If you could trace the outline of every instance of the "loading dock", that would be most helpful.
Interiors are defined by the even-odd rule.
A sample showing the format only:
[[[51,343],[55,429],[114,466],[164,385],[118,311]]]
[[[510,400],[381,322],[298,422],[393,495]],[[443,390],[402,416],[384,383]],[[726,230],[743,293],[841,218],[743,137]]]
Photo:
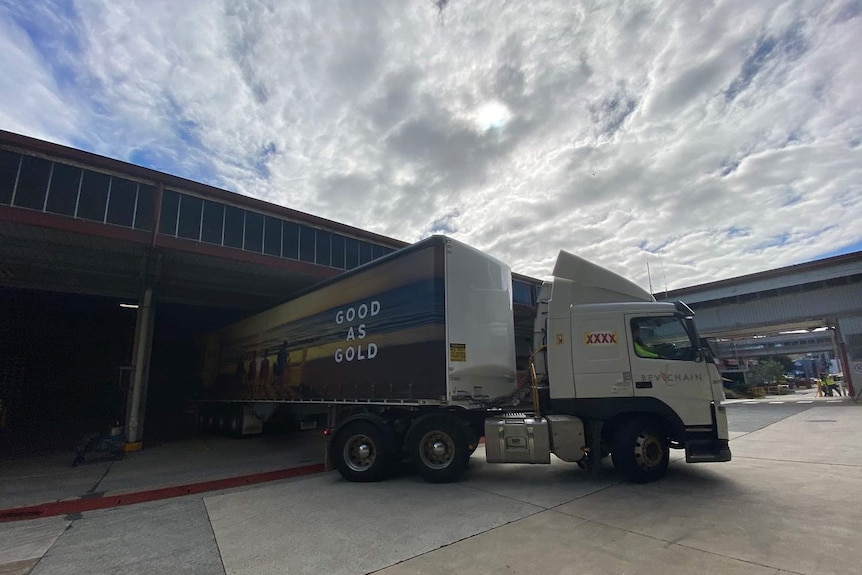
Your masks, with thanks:
[[[193,390],[196,361],[194,342],[197,335],[287,298],[291,293],[404,246],[402,242],[174,176],[62,146],[0,131],[0,310],[4,319],[0,333],[0,452],[7,454],[73,447],[80,435],[124,420],[127,440],[131,445],[180,433],[185,408]]]

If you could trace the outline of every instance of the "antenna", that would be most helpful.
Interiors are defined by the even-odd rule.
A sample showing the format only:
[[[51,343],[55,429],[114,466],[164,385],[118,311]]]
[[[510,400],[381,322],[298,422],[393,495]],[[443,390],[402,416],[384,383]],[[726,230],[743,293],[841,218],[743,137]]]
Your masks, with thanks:
[[[653,288],[651,280],[651,277],[649,263],[647,260],[646,264],[648,275],[649,286],[649,290],[651,295],[653,294]]]
[[[663,264],[663,260],[660,255],[659,257],[665,286],[665,301],[668,301],[668,290],[666,277],[664,268]]]

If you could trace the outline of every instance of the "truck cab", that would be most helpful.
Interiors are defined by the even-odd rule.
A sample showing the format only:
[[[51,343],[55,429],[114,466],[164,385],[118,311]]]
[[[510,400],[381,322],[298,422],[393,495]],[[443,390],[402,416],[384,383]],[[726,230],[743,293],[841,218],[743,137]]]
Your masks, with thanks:
[[[721,405],[724,395],[721,377],[707,350],[701,348],[693,319],[693,312],[682,303],[656,302],[652,295],[627,279],[571,254],[561,252],[554,270],[554,280],[544,285],[537,320],[537,331],[545,341],[546,352],[538,371],[545,373],[548,392],[548,413],[575,416],[594,426],[592,452],[613,453],[615,465],[624,467],[629,474],[648,480],[664,473],[668,459],[668,448],[684,448],[688,462],[726,461],[730,459],[726,413]]]

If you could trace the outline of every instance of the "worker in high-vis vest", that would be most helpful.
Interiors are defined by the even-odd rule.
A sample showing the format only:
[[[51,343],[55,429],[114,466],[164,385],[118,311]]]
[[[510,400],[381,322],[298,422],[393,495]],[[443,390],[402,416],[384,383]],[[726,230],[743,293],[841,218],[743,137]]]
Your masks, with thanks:
[[[657,359],[661,357],[654,352],[648,349],[641,339],[639,325],[633,321],[632,326],[633,343],[636,354],[640,357],[645,358],[653,358]]]
[[[836,394],[841,397],[841,390],[839,385],[835,381],[831,374],[823,374],[821,377],[822,384],[825,395],[832,396]]]

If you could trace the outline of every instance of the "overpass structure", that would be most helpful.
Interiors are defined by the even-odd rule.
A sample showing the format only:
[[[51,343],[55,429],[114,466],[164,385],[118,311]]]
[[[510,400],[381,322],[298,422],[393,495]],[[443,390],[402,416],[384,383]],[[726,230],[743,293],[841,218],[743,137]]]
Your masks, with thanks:
[[[716,338],[714,349],[719,357],[741,359],[775,356],[781,355],[794,356],[809,354],[832,353],[836,346],[833,330],[826,328],[817,328],[818,331],[795,334],[761,335],[744,338]]]
[[[847,378],[858,389],[862,388],[862,251],[824,259],[656,294],[656,299],[682,300],[694,310],[702,337],[737,341],[743,349],[743,356],[807,353],[827,347],[827,338],[834,342],[830,347],[843,366]]]

